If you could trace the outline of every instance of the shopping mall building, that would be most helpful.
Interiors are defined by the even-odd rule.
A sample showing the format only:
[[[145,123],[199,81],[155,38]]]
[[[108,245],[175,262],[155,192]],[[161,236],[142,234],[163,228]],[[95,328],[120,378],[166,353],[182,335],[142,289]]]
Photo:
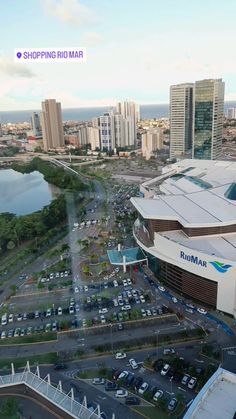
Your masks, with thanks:
[[[134,224],[133,233],[137,243],[146,254],[154,271],[161,280],[178,293],[232,315],[236,316],[236,162],[203,160],[197,160],[191,159],[172,164],[163,168],[161,175],[140,185],[140,197],[131,198],[131,201],[137,212],[137,219]]]

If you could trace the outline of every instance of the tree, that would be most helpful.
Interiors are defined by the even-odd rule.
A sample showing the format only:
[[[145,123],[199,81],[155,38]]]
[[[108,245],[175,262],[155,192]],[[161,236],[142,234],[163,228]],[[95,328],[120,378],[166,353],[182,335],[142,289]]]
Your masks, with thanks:
[[[65,244],[62,244],[61,248],[61,252],[69,252],[70,250],[70,245],[67,243],[63,243]]]

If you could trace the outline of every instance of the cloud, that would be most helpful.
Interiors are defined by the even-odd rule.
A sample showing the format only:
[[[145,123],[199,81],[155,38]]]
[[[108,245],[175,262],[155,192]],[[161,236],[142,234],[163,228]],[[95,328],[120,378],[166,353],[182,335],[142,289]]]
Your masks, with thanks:
[[[104,39],[99,33],[95,32],[85,32],[82,38],[82,42],[86,48],[86,46],[95,46],[102,43]]]
[[[46,13],[56,16],[60,20],[64,23],[72,26],[79,27],[89,24],[97,23],[97,18],[94,12],[90,8],[85,5],[81,4],[80,0],[42,0]]]
[[[8,76],[16,76],[26,78],[31,78],[35,76],[35,74],[27,67],[22,64],[18,64],[13,62],[6,58],[2,57],[0,57],[0,72],[5,74]]]

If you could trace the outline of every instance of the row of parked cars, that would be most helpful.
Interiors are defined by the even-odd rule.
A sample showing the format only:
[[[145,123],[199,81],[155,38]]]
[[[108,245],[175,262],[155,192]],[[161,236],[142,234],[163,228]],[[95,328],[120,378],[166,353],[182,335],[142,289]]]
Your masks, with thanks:
[[[45,283],[45,282],[49,282],[50,280],[62,278],[67,277],[72,273],[70,271],[64,270],[66,271],[57,272],[53,272],[49,273],[49,276],[45,277],[39,278],[40,282]]]
[[[16,337],[21,337],[30,335],[34,333],[46,333],[52,331],[56,332],[58,329],[58,323],[56,322],[51,322],[53,323],[48,323],[45,325],[33,326],[35,327],[30,326],[26,328],[20,328],[18,327],[14,329],[11,329],[7,331],[4,330],[0,332],[1,338],[2,339]]]

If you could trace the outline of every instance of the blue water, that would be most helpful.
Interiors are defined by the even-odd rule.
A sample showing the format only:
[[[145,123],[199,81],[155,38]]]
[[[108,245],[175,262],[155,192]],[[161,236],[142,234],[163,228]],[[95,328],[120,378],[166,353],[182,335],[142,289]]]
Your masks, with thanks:
[[[94,107],[92,108],[80,108],[62,109],[63,121],[73,120],[78,121],[88,121],[92,119],[90,118],[101,116],[103,113],[112,109],[112,107]],[[142,119],[147,119],[167,117],[169,116],[169,104],[157,104],[155,105],[140,105],[140,114]],[[0,122],[4,123],[13,122],[11,123],[24,122],[29,122],[33,111],[40,112],[40,110],[28,110],[24,111],[12,111],[0,112]],[[225,102],[225,113],[229,107],[236,107],[236,101],[232,102]]]
[[[7,212],[13,213],[17,215],[23,215],[32,213],[41,209],[52,201],[53,197],[59,193],[59,189],[47,183],[44,179],[42,174],[36,171],[28,174],[23,174],[10,169],[0,170],[0,213]]]

